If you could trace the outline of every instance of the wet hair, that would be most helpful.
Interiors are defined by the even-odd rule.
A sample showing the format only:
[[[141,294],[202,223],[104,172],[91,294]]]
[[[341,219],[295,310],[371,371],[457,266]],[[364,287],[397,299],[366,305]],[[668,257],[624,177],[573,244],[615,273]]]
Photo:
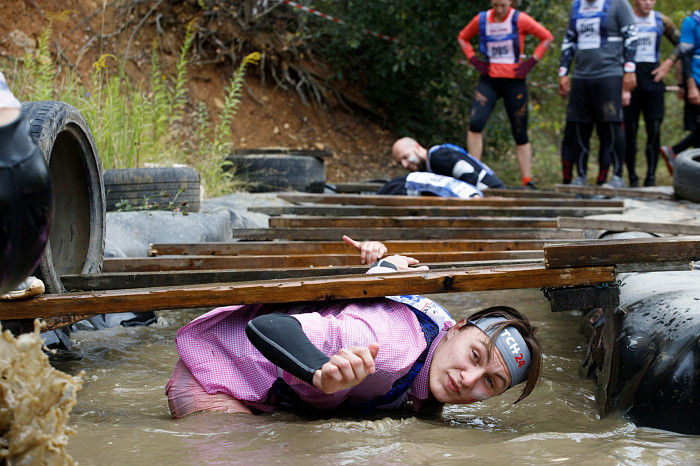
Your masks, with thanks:
[[[518,399],[513,404],[517,403],[525,398],[532,392],[540,377],[542,366],[542,351],[539,343],[535,337],[537,327],[532,326],[528,318],[515,309],[505,306],[496,306],[481,310],[471,315],[468,319],[474,321],[488,317],[502,317],[508,319],[505,321],[498,322],[487,327],[490,333],[493,328],[493,335],[498,335],[505,327],[512,326],[516,328],[526,343],[530,352],[531,357],[531,361],[526,384]],[[494,349],[496,340],[491,338],[487,346],[489,353]],[[473,325],[469,323],[463,327],[463,329]]]

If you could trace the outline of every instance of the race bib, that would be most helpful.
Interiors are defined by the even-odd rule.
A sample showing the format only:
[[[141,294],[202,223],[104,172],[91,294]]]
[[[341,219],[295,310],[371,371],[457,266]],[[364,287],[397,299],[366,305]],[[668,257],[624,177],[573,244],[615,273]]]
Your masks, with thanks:
[[[635,58],[635,62],[655,63],[657,61],[656,52],[656,42],[657,36],[656,32],[639,31],[637,37],[637,48]]]
[[[576,24],[576,27],[578,35],[578,49],[583,50],[600,48],[601,44],[600,25],[600,18],[586,18],[584,19],[579,19]]]
[[[432,320],[437,325],[439,330],[446,330],[453,326],[456,322],[451,316],[448,311],[438,304],[431,300],[418,295],[400,295],[398,296],[387,296],[388,299],[408,305],[418,311],[422,312]]]
[[[513,34],[518,32],[513,30],[513,23],[511,19],[513,12],[502,22],[496,23],[486,22],[485,26],[486,30],[485,32],[488,39],[487,46],[488,55],[490,63],[496,63],[511,64],[516,63],[519,52],[514,49]]]

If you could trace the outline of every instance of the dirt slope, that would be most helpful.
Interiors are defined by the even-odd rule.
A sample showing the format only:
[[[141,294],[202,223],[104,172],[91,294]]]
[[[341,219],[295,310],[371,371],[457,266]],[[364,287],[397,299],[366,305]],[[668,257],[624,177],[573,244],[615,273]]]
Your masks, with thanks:
[[[132,9],[116,9],[111,2],[92,0],[0,0],[0,65],[10,66],[11,61],[36,47],[36,38],[46,29],[52,17],[53,31],[52,52],[61,66],[76,69],[87,80],[93,64],[102,53],[110,53],[122,58],[128,45],[128,70],[134,77],[145,77],[149,70],[152,40],[158,34],[166,65],[174,63],[184,35],[183,28],[192,17],[193,2],[183,1],[164,2],[149,16],[149,9],[158,2],[132,3]],[[268,147],[272,146],[308,149],[325,149],[333,152],[333,158],[326,160],[328,182],[345,182],[392,177],[404,173],[390,161],[389,150],[395,135],[382,128],[376,118],[356,105],[333,102],[322,108],[306,105],[293,89],[282,89],[257,69],[249,68],[246,90],[235,120],[233,131],[234,145],[239,148]],[[229,70],[216,64],[190,66],[190,95],[194,101],[203,100],[212,111],[216,111]],[[167,18],[177,18],[178,24],[166,23]],[[358,89],[351,89],[354,96],[361,95]],[[103,3],[107,5],[107,14],[102,14]]]

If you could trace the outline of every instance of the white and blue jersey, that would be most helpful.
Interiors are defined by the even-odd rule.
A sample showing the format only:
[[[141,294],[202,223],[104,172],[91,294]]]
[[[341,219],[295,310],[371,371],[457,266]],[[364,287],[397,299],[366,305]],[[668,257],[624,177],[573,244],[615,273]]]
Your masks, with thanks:
[[[700,11],[696,11],[690,16],[685,18],[681,26],[681,35],[680,42],[683,50],[690,49],[692,50],[692,75],[696,83],[700,83]]]

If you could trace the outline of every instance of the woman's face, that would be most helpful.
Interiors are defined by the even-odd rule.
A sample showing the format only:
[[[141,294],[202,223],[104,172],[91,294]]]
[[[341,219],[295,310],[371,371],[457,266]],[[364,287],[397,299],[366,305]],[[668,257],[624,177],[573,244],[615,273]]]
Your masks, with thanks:
[[[512,0],[491,0],[491,5],[494,11],[494,15],[498,20],[502,20],[507,14],[512,4]]]
[[[469,326],[463,330],[459,329],[466,324],[466,320],[462,320],[451,328],[435,350],[429,371],[429,388],[431,393],[440,403],[465,404],[483,400],[500,394],[510,387],[511,379],[509,371],[502,356],[495,346],[489,354],[487,347],[490,339],[485,333],[475,326]]]

